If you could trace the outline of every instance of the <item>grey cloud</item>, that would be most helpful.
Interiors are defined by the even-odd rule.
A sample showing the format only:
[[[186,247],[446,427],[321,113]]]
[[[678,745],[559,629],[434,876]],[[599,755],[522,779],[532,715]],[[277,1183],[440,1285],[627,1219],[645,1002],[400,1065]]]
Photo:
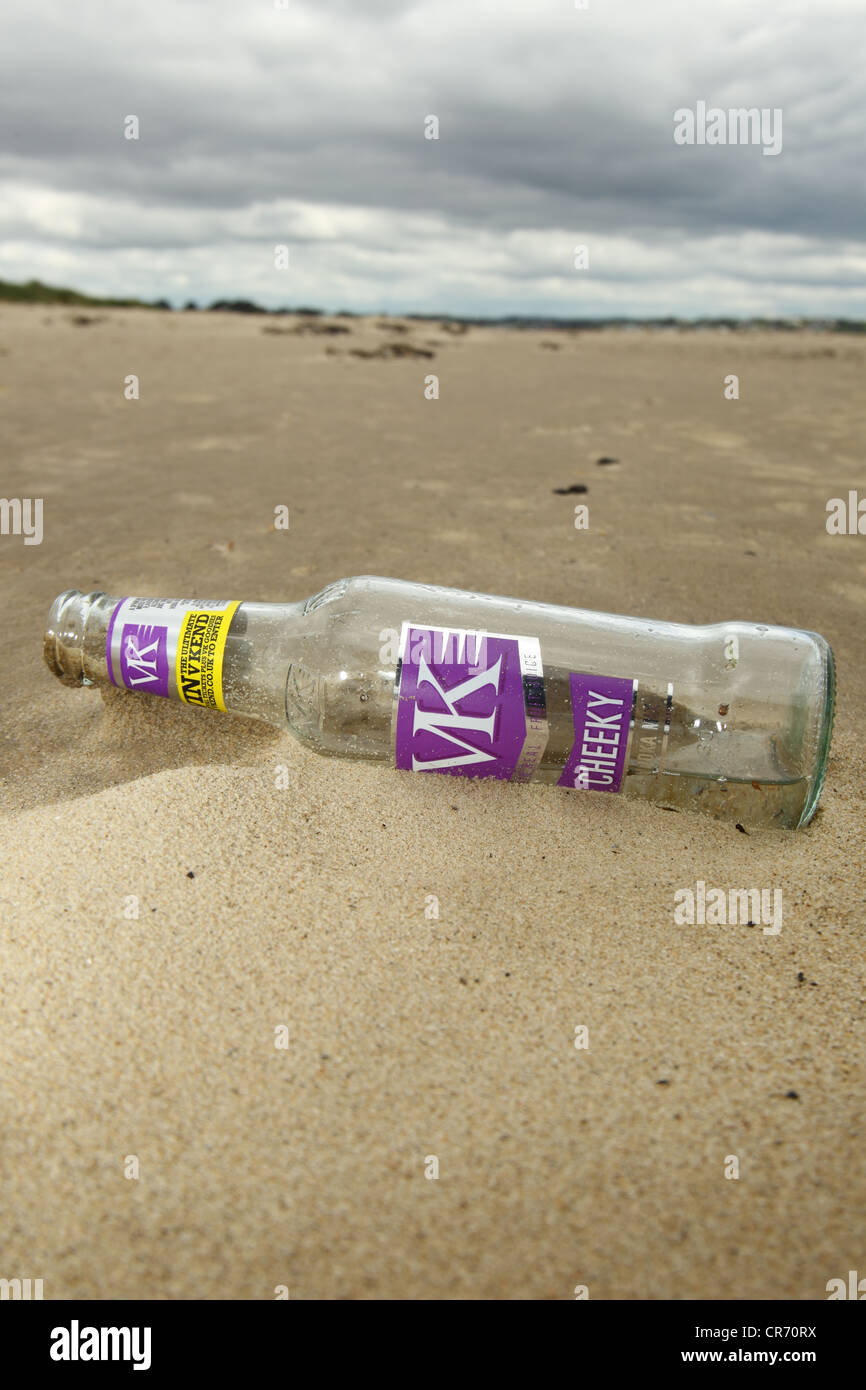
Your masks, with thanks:
[[[684,266],[708,235],[793,234],[835,246],[841,239],[862,240],[866,199],[862,169],[865,118],[857,90],[864,46],[862,19],[853,6],[797,7],[775,0],[760,9],[736,0],[720,9],[684,4],[596,3],[585,13],[558,3],[471,5],[427,1],[360,6],[339,0],[289,7],[152,3],[143,11],[114,11],[110,33],[104,7],[86,0],[73,10],[53,0],[34,12],[22,10],[4,21],[8,74],[0,92],[0,178],[24,185],[166,209],[165,229],[145,218],[142,245],[189,247],[218,227],[220,212],[287,201],[433,215],[466,232],[561,229],[576,237],[681,238]],[[700,99],[716,105],[782,107],[785,148],[777,159],[765,159],[757,147],[677,147],[673,141],[673,112]],[[99,244],[101,219],[77,240],[41,224],[40,241]],[[122,118],[132,112],[142,120],[140,141],[122,139]],[[430,112],[441,119],[440,140],[424,140],[422,122]],[[13,218],[0,231],[6,241],[28,230]]]

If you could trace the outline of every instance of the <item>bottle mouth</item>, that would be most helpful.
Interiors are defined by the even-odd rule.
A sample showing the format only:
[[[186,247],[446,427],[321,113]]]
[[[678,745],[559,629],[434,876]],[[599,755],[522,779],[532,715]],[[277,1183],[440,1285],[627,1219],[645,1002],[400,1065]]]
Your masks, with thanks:
[[[815,776],[797,828],[801,828],[808,824],[815,814],[821,794],[825,782],[834,721],[836,691],[835,660],[831,647],[821,638],[824,658],[824,694],[823,705],[818,722],[815,751]]]
[[[99,595],[84,595],[81,591],[69,590],[63,592],[54,600],[49,611],[43,642],[43,656],[48,667],[61,683],[70,686],[80,686],[87,683],[83,667],[84,639],[87,616],[92,600]]]

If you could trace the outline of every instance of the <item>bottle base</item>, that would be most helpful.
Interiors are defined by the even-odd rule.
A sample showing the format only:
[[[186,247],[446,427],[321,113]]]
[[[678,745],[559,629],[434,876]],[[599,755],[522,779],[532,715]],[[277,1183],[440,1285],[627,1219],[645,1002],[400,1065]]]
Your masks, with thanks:
[[[810,822],[816,812],[825,781],[834,722],[836,690],[835,660],[831,647],[820,638],[822,643],[824,660],[824,698],[818,725],[816,739],[815,766],[816,770],[803,811],[796,828],[802,828]]]

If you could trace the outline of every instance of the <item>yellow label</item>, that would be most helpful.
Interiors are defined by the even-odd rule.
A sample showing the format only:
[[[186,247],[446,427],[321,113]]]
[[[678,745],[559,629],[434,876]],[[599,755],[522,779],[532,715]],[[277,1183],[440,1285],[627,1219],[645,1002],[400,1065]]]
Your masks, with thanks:
[[[186,613],[182,621],[179,634],[175,667],[176,686],[180,699],[186,703],[225,711],[222,683],[224,651],[229,628],[240,601],[235,601],[220,611],[195,609]]]

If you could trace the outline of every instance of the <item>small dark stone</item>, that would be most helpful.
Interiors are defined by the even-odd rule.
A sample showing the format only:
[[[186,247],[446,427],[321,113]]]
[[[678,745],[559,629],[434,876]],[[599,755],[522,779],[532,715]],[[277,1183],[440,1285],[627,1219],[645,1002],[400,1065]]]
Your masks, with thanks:
[[[195,874],[192,870],[188,871],[186,876],[191,879],[195,879]]]
[[[569,486],[560,488],[555,488],[551,491],[557,495],[584,494],[588,492],[588,486],[581,484],[573,484]]]
[[[748,835],[748,832],[742,824],[738,822],[735,828],[741,833]]]
[[[670,1079],[659,1079],[656,1084],[662,1086],[666,1086],[671,1084]]]
[[[799,1093],[795,1090],[791,1089],[785,1093],[785,1098],[795,1099],[799,1099]]]
[[[619,462],[618,458],[606,456],[602,456],[596,460],[597,465],[601,466],[606,465],[615,464]]]
[[[799,971],[797,975],[797,980],[802,983],[805,979],[805,975],[803,971]]]

